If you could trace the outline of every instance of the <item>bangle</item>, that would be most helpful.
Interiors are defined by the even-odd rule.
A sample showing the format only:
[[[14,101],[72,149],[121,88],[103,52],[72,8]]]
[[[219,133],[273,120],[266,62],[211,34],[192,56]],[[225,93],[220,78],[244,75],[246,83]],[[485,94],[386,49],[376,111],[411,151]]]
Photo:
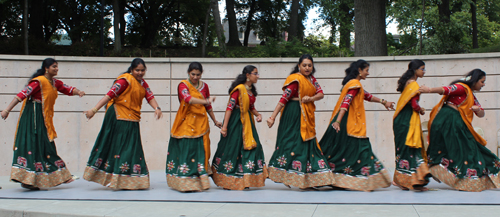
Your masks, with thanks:
[[[5,111],[6,113],[10,113],[10,111],[9,111],[5,109],[6,110],[2,110]]]
[[[160,110],[161,112],[161,108],[159,106],[155,108],[157,109],[155,110]]]
[[[340,120],[336,120],[335,123],[339,123],[340,125]]]
[[[225,130],[221,129],[221,132],[227,132],[227,130]]]
[[[94,114],[97,113],[98,109],[94,107],[92,110]]]
[[[275,118],[271,117],[270,118],[271,120],[275,120]]]
[[[385,99],[381,99],[380,102],[380,103],[385,105],[387,102]]]

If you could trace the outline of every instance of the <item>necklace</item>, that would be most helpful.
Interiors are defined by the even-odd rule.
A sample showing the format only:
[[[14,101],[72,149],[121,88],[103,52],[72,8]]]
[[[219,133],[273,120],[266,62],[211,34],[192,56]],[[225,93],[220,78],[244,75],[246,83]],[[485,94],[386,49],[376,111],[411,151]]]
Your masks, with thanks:
[[[53,84],[53,79],[48,78],[45,74],[44,77],[46,77],[46,78],[49,82],[52,86]]]
[[[198,83],[195,88],[198,89],[200,85],[200,81],[198,81]],[[188,77],[188,81],[189,81],[191,85],[195,86],[189,78]]]

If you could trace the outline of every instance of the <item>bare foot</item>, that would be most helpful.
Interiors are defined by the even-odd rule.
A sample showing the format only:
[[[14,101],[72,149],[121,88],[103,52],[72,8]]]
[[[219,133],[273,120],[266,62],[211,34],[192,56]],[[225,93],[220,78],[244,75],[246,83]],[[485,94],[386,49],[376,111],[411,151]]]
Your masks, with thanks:
[[[64,182],[64,184],[68,184],[78,179],[79,179],[79,177],[74,175],[72,175],[71,179],[68,179],[68,180]]]
[[[284,184],[286,187],[291,188],[291,186],[290,185]]]
[[[32,185],[25,184],[21,184],[21,187],[31,190],[39,190],[41,189],[37,187]]]
[[[404,187],[403,187],[399,185],[394,181],[393,180],[392,185],[399,187],[401,190],[410,190],[408,188]]]
[[[426,187],[420,186],[418,187],[414,187],[414,190],[417,191],[424,192],[430,190]]]

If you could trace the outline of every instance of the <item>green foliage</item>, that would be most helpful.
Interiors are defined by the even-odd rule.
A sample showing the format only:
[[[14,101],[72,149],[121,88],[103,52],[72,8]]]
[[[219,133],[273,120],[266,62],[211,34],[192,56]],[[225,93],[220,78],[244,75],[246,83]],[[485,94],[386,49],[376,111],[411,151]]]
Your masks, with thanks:
[[[227,57],[297,57],[303,54],[310,54],[316,57],[342,57],[353,56],[354,52],[344,49],[340,49],[334,44],[329,43],[328,39],[318,36],[310,35],[305,38],[303,42],[297,39],[289,41],[270,39],[267,41],[265,45],[259,45],[256,47],[231,47],[228,53]],[[219,57],[219,52],[209,52],[209,56],[214,57]]]

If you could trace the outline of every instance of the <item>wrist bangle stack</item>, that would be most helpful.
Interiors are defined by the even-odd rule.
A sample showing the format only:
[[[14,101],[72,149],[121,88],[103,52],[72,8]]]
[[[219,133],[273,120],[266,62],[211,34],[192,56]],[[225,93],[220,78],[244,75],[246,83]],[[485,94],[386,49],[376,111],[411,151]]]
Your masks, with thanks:
[[[6,112],[6,113],[10,113],[10,111],[6,110],[2,110]]]
[[[339,123],[340,125],[340,120],[336,120],[335,123]]]
[[[381,99],[380,102],[380,103],[384,105],[388,102],[384,99]]]
[[[97,113],[98,109],[97,108],[93,108],[92,110],[94,114]]]

